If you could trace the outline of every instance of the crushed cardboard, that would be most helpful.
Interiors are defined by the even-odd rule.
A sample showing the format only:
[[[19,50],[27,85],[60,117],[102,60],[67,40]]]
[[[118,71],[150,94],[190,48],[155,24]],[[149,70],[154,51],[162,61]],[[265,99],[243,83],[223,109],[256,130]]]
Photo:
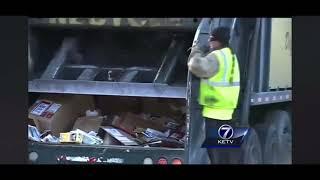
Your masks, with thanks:
[[[149,128],[163,132],[165,132],[169,127],[168,128],[168,123],[172,125],[173,124],[177,125],[177,124],[173,119],[164,117],[158,117],[147,118],[145,117],[149,117],[144,114],[138,114],[140,115],[135,114],[128,112],[130,113],[124,113],[120,115],[122,116],[115,116],[114,121],[113,119],[112,125],[121,129],[122,129],[132,135],[135,135],[134,130],[137,128],[142,128],[146,129]]]
[[[103,126],[105,127],[101,127],[99,131],[98,136],[104,139],[104,144],[107,143],[109,143],[106,145],[118,145],[120,144],[128,146],[135,146],[139,145],[132,136],[125,132],[121,130],[111,126]]]
[[[73,130],[80,129],[85,132],[89,133],[91,131],[98,132],[99,128],[106,117],[107,116],[98,116],[94,117],[88,116],[83,116],[85,117],[81,117],[76,120],[74,126],[73,125]]]

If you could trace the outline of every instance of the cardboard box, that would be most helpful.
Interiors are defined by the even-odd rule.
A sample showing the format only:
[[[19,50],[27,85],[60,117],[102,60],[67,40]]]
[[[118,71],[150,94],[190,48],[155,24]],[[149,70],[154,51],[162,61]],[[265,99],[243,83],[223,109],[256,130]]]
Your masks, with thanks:
[[[85,132],[89,133],[91,131],[98,132],[99,128],[102,124],[102,123],[106,117],[107,116],[103,116],[91,117],[85,116],[77,119],[73,127],[73,130],[79,129]]]
[[[145,129],[150,128],[161,131],[165,131],[166,129],[166,128],[160,121],[156,121],[148,119],[144,119],[144,114],[138,115],[131,113],[124,113],[120,115],[122,116],[115,116],[114,121],[113,119],[112,125],[121,129],[132,135],[134,135],[134,130],[137,128],[143,128]]]
[[[45,94],[40,97],[29,110],[29,118],[34,120],[37,128],[42,132],[45,130],[51,130],[53,136],[57,136],[61,133],[70,131],[72,128],[76,119],[79,117],[84,116],[86,110],[94,107],[94,100],[92,96],[76,95],[54,94]]]
[[[162,128],[166,130],[170,129],[175,130],[181,125],[179,124],[173,119],[168,117],[163,116],[161,117],[151,117],[150,120],[151,121],[154,123],[158,124],[158,126],[164,127]]]
[[[186,119],[181,119],[185,111],[186,102],[181,100],[171,99],[164,99],[150,98],[146,98],[142,100],[142,112],[147,113],[149,113],[155,116],[159,116],[159,117],[163,116],[165,117],[169,117],[173,119],[179,123],[183,123],[185,120]]]
[[[28,120],[27,124],[32,126],[36,126],[36,125],[33,119],[28,118],[27,122]]]

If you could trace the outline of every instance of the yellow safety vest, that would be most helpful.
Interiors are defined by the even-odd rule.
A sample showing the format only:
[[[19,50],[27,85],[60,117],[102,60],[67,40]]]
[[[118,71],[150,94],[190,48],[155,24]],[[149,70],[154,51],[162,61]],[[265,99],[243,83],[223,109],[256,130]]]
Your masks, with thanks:
[[[200,89],[199,102],[203,107],[202,115],[205,117],[214,119],[223,120],[231,120],[234,110],[237,106],[240,88],[240,77],[238,61],[236,55],[234,55],[234,62],[230,48],[224,48],[222,49],[211,52],[208,56],[216,56],[219,63],[219,69],[217,73],[213,77],[206,79],[201,79],[200,85]]]

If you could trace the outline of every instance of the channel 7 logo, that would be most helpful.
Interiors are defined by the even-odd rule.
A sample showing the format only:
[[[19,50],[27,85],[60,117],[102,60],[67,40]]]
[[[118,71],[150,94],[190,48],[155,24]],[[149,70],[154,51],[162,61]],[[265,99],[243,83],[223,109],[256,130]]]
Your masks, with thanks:
[[[208,138],[207,136],[206,139],[202,146],[204,148],[223,148],[236,147],[234,148],[240,147],[243,142],[245,137],[249,132],[249,128],[233,128],[231,125],[225,124],[217,128],[219,129],[215,128],[210,129],[210,133]]]

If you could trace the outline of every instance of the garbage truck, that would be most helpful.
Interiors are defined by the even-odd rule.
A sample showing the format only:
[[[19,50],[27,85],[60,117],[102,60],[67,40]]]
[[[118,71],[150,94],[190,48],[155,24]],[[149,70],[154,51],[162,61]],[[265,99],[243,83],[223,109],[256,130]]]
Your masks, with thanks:
[[[208,45],[209,32],[214,28],[221,26],[231,27],[230,44],[238,58],[241,77],[239,102],[235,114],[236,125],[240,127],[248,127],[250,131],[241,146],[226,158],[226,164],[291,164],[292,118],[291,113],[292,87],[291,18],[29,18],[28,65],[28,85],[30,113],[43,114],[44,110],[40,109],[39,98],[61,96],[61,102],[66,101],[70,96],[93,97],[92,105],[79,108],[85,101],[78,101],[70,106],[73,114],[77,114],[74,109],[80,109],[83,114],[86,109],[98,109],[101,114],[106,116],[107,121],[113,122],[119,114],[126,112],[132,113],[120,117],[132,117],[125,128],[118,126],[118,132],[126,131],[130,125],[145,126],[140,121],[151,114],[157,122],[164,116],[176,120],[181,126],[182,137],[172,145],[141,144],[132,146],[124,143],[113,144],[105,139],[103,144],[55,143],[31,140],[28,141],[29,162],[33,164],[50,164],[95,163],[110,164],[114,163],[125,164],[210,164],[206,149],[201,147],[205,139],[204,121],[201,115],[201,107],[198,103],[199,87],[200,80],[188,71],[187,64],[192,44]],[[38,128],[41,134],[50,129],[57,136],[72,130],[72,125],[68,125],[66,130],[44,125],[45,120],[29,117],[28,122]],[[75,116],[64,117],[58,116],[56,121],[63,123],[72,119],[74,124]],[[62,113],[67,110],[56,110],[62,107],[56,105],[51,107],[44,105],[42,107]],[[46,114],[50,118],[55,114]]]

